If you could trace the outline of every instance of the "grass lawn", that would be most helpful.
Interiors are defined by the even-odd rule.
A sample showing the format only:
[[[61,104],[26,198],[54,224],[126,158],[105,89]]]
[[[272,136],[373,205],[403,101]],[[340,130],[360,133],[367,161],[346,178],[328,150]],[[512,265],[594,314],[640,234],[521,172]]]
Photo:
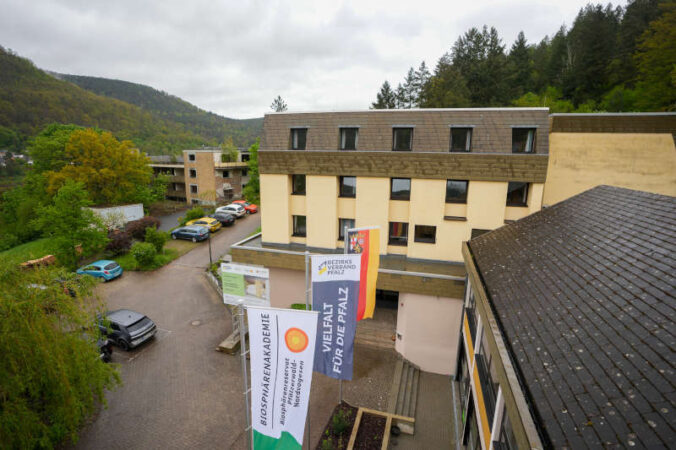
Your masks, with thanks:
[[[46,237],[22,244],[0,253],[0,260],[14,264],[18,264],[25,261],[40,258],[53,253],[52,243]]]
[[[162,254],[156,255],[153,265],[149,267],[139,268],[136,261],[130,253],[128,253],[115,257],[114,260],[126,271],[151,271],[159,268],[178,258],[199,245],[198,243],[193,243],[189,241],[170,240],[166,244]]]

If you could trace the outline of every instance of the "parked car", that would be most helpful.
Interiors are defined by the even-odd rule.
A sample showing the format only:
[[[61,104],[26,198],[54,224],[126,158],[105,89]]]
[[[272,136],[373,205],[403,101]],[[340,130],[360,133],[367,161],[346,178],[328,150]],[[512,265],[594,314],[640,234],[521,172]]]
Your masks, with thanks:
[[[137,346],[151,338],[156,334],[157,328],[154,322],[146,316],[140,313],[126,309],[122,309],[106,313],[105,317],[98,316],[98,326],[104,336],[106,336],[119,347],[126,351]]]
[[[256,204],[250,203],[244,200],[237,200],[232,202],[234,203],[232,204],[239,204],[243,206],[248,214],[254,214],[258,212],[258,207]]]
[[[108,260],[100,260],[77,269],[76,274],[84,274],[96,277],[102,278],[106,281],[109,281],[122,275],[123,270],[116,261]]]
[[[181,239],[192,240],[193,242],[202,241],[209,237],[209,229],[203,226],[193,225],[195,226],[187,226],[181,227],[176,229],[171,232],[172,239]]]
[[[230,226],[234,224],[236,219],[237,218],[233,215],[228,213],[223,212],[219,213],[210,214],[208,217],[218,220],[222,225],[223,226]]]
[[[216,213],[223,212],[228,213],[233,215],[237,218],[241,218],[246,214],[246,210],[242,205],[236,204],[228,204],[230,205],[220,207],[215,210]]]
[[[218,231],[221,227],[220,221],[210,217],[202,217],[202,218],[189,221],[185,224],[188,226],[195,225],[203,226],[209,228],[210,232],[214,232]]]

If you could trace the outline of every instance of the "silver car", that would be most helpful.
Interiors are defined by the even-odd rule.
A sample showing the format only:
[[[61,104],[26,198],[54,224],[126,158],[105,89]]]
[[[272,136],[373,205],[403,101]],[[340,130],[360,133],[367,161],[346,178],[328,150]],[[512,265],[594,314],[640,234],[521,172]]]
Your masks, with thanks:
[[[236,204],[228,204],[230,205],[220,207],[215,210],[216,213],[219,213],[223,212],[231,214],[238,218],[240,218],[246,215],[246,209],[242,205]]]

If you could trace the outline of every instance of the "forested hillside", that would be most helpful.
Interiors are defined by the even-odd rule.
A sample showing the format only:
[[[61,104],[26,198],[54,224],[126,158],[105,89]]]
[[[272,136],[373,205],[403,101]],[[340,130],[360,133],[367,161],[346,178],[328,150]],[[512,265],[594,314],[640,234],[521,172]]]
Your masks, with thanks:
[[[495,28],[471,29],[457,39],[450,51],[441,56],[431,73],[424,61],[416,71],[412,66],[402,82],[395,89],[385,80],[371,108],[530,106],[547,106],[554,112],[628,111],[676,111],[676,3],[672,0],[632,0],[623,7],[589,5],[581,9],[569,30],[564,26],[538,43],[529,43],[523,31],[507,51]]]
[[[36,67],[29,61],[0,47],[0,136],[5,141],[17,140],[25,143],[27,138],[36,134],[46,125],[52,123],[70,123],[87,127],[96,127],[110,131],[119,139],[130,139],[142,150],[150,154],[176,153],[183,149],[205,145],[217,145],[230,135],[223,127],[224,135],[215,138],[215,134],[204,135],[192,130],[187,126],[123,101],[94,94],[71,83],[54,78]],[[245,146],[253,137],[235,143]],[[23,145],[13,145],[19,148]]]
[[[186,129],[196,134],[221,142],[225,136],[232,136],[235,145],[243,147],[251,145],[260,134],[262,129],[262,118],[240,120],[227,118],[203,110],[177,97],[145,85],[118,80],[103,78],[61,74],[53,74],[58,78],[68,81],[84,89],[96,94],[117,99],[137,106],[158,116],[184,125]]]

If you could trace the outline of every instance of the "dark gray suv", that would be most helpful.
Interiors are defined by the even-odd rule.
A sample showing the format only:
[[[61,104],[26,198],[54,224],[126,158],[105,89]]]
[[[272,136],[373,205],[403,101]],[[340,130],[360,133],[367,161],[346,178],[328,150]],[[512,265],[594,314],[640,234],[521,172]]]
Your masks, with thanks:
[[[125,309],[121,309],[115,311],[107,312],[105,318],[99,317],[98,325],[102,333],[107,336],[117,345],[125,351],[136,347],[154,336],[157,330],[155,323],[148,317],[140,313]],[[109,322],[110,328],[106,328],[106,320]]]

